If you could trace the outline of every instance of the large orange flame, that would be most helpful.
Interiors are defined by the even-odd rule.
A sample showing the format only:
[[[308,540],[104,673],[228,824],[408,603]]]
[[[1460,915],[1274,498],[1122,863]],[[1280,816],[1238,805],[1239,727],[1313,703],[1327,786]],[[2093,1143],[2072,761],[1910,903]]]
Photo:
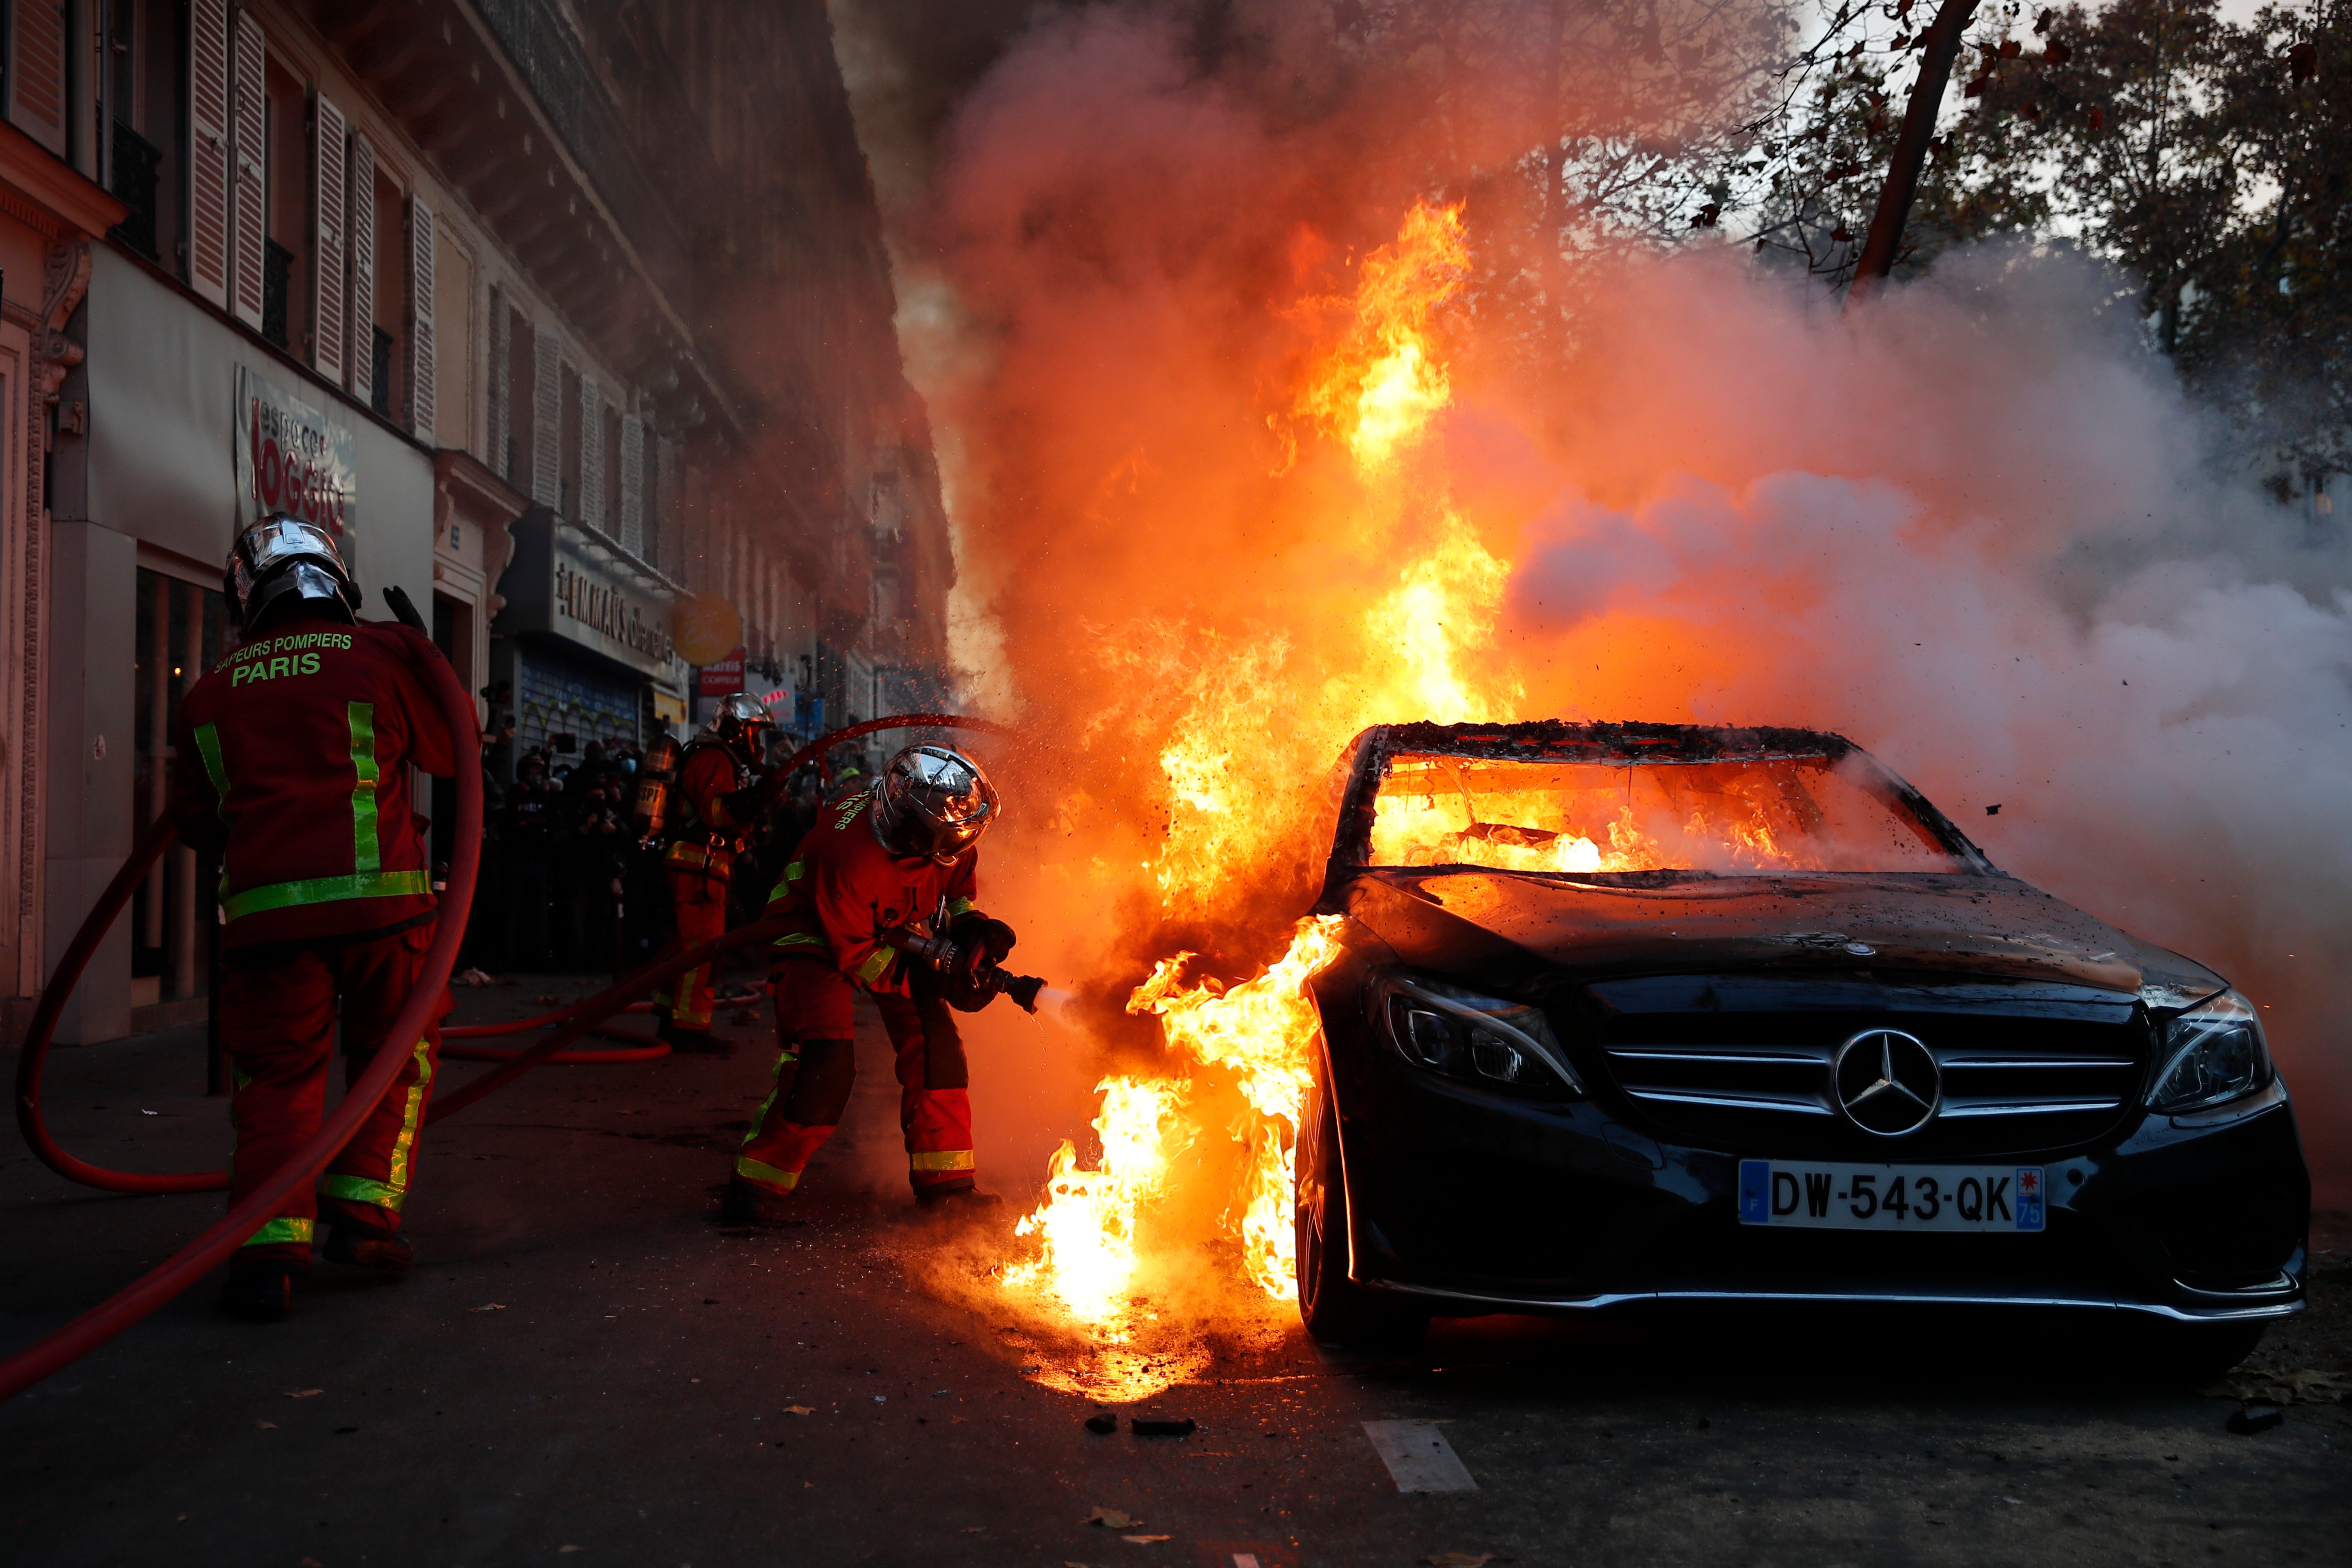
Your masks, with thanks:
[[[1394,243],[1366,257],[1342,328],[1285,412],[1346,447],[1377,524],[1423,542],[1360,617],[1354,648],[1327,648],[1303,665],[1280,636],[1244,643],[1188,643],[1179,628],[1146,627],[1118,644],[1137,671],[1179,692],[1160,758],[1170,829],[1149,868],[1171,917],[1214,914],[1234,872],[1295,842],[1311,810],[1294,785],[1299,765],[1328,764],[1349,736],[1375,721],[1509,717],[1521,700],[1521,684],[1486,656],[1507,570],[1448,500],[1404,482],[1402,471],[1452,392],[1431,314],[1459,288],[1466,258],[1460,208],[1416,205]],[[1272,1300],[1295,1297],[1291,1212],[1296,1133],[1312,1079],[1318,1019],[1307,984],[1337,954],[1337,916],[1301,920],[1281,958],[1242,984],[1181,984],[1189,952],[1164,959],[1128,1001],[1129,1012],[1156,1016],[1172,1056],[1233,1084],[1249,1109],[1232,1133],[1248,1151],[1226,1221],[1246,1277]],[[1055,1302],[1100,1345],[1119,1345],[1132,1331],[1139,1220],[1197,1165],[1175,1158],[1204,1132],[1190,1121],[1189,1079],[1154,1083],[1125,1076],[1103,1081],[1101,1168],[1082,1169],[1068,1142],[1053,1157],[1045,1204],[1018,1226],[1040,1251],[1004,1271],[1003,1287],[1017,1297]],[[1110,1393],[1144,1397],[1165,1382],[1140,1375]]]

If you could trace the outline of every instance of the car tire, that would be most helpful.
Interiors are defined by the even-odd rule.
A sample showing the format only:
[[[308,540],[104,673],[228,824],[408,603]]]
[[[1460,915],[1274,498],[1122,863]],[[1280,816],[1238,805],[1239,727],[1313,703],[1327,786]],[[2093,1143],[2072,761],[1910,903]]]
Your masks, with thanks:
[[[1346,1184],[1337,1126],[1326,1094],[1319,1085],[1314,1091],[1300,1140],[1295,1194],[1296,1258],[1300,1317],[1309,1334],[1317,1340],[1357,1349],[1392,1350],[1410,1349],[1425,1332],[1429,1315],[1372,1296],[1350,1280]]]
[[[2205,1382],[2232,1370],[2251,1356],[2264,1336],[2266,1323],[2257,1322],[2168,1323],[2151,1325],[2147,1336],[2148,1363],[2168,1377],[2189,1383]]]

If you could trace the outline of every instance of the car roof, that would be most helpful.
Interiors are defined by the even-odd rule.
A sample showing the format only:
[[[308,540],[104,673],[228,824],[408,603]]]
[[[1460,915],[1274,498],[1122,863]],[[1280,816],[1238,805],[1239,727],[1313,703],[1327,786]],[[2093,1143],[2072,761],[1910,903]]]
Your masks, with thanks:
[[[1789,727],[1744,727],[1611,721],[1538,721],[1503,724],[1418,722],[1371,727],[1359,734],[1348,752],[1360,757],[1368,745],[1388,753],[1423,752],[1487,759],[1602,763],[1756,761],[1778,757],[1842,758],[1859,750],[1852,742],[1833,732]]]

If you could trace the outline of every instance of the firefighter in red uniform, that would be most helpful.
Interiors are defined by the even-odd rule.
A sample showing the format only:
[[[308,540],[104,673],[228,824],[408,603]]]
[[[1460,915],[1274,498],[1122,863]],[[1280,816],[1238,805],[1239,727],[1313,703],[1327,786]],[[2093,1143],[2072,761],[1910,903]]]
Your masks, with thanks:
[[[774,721],[766,706],[746,693],[727,697],[698,736],[685,749],[673,791],[676,813],[666,829],[673,837],[663,862],[669,878],[677,932],[688,948],[724,934],[731,865],[752,830],[762,805],[754,781]],[[682,974],[655,998],[662,1016],[657,1032],[678,1051],[709,1050],[714,994],[712,966],[704,965]]]
[[[279,514],[246,531],[231,552],[225,587],[243,640],[188,691],[173,729],[170,812],[183,840],[222,859],[224,970],[219,998],[220,1031],[234,1071],[232,1203],[254,1190],[319,1130],[340,1007],[348,1084],[362,1072],[417,983],[436,916],[425,842],[410,804],[410,770],[453,775],[454,748],[428,684],[436,651],[404,595],[385,590],[404,626],[357,622],[360,595],[325,531]],[[324,1255],[331,1262],[401,1271],[414,1256],[400,1226],[439,1044],[437,1017],[414,1043],[399,1079],[323,1174],[315,1191],[299,1190],[243,1245],[228,1272],[222,1303],[238,1315],[274,1321],[290,1310],[292,1275],[308,1269],[317,1218],[328,1221]]]
[[[976,909],[977,840],[999,813],[997,794],[976,764],[947,746],[916,745],[898,752],[867,791],[826,807],[785,868],[767,910],[790,924],[778,942],[773,977],[780,1049],[774,1087],[739,1152],[721,1215],[728,1224],[758,1220],[770,1204],[793,1191],[807,1163],[834,1130],[846,1106],[854,1078],[852,1009],[855,990],[863,987],[882,1003],[896,1054],[910,1180],[918,1198],[929,1202],[973,1192],[975,1176],[965,1054],[950,1005],[969,1012],[991,994],[968,984],[972,972],[1003,960],[1015,945],[1013,929]],[[958,973],[943,976],[914,962],[898,946],[908,931],[949,937],[959,953]]]

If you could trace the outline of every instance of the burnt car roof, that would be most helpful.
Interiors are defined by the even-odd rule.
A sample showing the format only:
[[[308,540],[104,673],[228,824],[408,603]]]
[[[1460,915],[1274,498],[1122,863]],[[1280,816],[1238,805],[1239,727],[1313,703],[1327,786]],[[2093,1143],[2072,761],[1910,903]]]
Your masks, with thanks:
[[[1538,721],[1503,724],[1417,722],[1373,727],[1361,732],[1349,749],[1350,757],[1360,756],[1367,742],[1388,753],[1426,752],[1493,760],[1536,760],[1607,763],[1654,762],[1694,763],[1767,760],[1780,757],[1841,758],[1862,751],[1853,742],[1832,732],[1787,727],[1737,727],[1604,721]]]

